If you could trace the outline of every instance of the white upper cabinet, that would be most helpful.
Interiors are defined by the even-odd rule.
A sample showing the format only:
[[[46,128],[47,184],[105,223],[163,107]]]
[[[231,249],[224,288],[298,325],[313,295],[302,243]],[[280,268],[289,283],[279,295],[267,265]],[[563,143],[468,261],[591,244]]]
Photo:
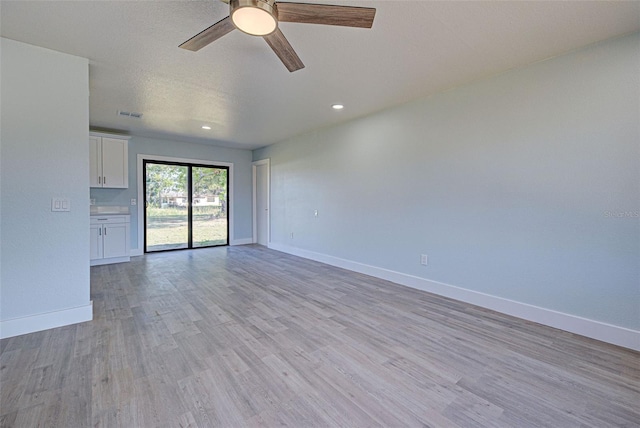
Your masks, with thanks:
[[[89,138],[90,150],[90,187],[117,188],[128,188],[128,141],[129,137],[105,134],[96,134],[92,133]]]
[[[90,187],[102,187],[102,165],[101,142],[101,138],[99,137],[90,136],[89,140],[90,142]]]

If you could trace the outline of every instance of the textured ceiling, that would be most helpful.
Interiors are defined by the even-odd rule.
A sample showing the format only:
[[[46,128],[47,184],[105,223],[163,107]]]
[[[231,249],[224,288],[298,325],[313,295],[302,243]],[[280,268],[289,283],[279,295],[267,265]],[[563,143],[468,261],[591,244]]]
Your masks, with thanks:
[[[177,48],[179,44],[228,14],[228,5],[217,1],[0,1],[1,36],[90,59],[90,122],[93,127],[127,131],[133,134],[244,148],[255,148],[271,144],[301,133],[363,115],[560,54],[605,39],[640,30],[640,2],[490,1],[457,2],[413,1],[309,1],[319,3],[376,7],[377,13],[372,30],[290,23],[281,23],[282,30],[307,67],[290,74],[263,40],[234,31],[196,53]],[[142,120],[118,117],[118,109],[144,113]],[[345,110],[336,113],[330,106],[337,102],[345,104]],[[209,132],[200,128],[205,124],[213,127]]]

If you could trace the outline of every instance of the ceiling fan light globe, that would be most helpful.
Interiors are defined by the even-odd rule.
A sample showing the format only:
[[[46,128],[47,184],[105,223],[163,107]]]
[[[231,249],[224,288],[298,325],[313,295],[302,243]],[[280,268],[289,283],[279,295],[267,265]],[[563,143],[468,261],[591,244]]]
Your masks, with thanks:
[[[230,4],[231,10],[231,19],[234,25],[241,31],[251,35],[264,36],[273,33],[277,28],[277,21],[273,6],[273,2],[266,2],[262,0],[232,0]]]

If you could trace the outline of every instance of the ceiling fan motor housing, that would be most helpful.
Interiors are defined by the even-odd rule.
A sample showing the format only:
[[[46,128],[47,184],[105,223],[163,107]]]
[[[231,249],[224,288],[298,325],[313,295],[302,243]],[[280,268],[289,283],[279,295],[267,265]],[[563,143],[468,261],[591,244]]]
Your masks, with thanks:
[[[230,16],[236,28],[248,34],[263,36],[273,33],[278,28],[278,22],[277,7],[274,0],[230,0]]]

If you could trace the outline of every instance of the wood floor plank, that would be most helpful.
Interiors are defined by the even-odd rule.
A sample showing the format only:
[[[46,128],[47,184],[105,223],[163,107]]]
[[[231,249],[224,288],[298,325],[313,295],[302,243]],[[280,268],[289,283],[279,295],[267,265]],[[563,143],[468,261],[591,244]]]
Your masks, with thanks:
[[[153,254],[135,258],[129,263],[91,267],[91,294],[94,310],[94,321],[0,340],[0,427],[241,427],[264,426],[319,427],[527,427],[550,426],[575,427],[640,427],[640,353],[348,271],[273,251],[260,246],[250,245]]]

